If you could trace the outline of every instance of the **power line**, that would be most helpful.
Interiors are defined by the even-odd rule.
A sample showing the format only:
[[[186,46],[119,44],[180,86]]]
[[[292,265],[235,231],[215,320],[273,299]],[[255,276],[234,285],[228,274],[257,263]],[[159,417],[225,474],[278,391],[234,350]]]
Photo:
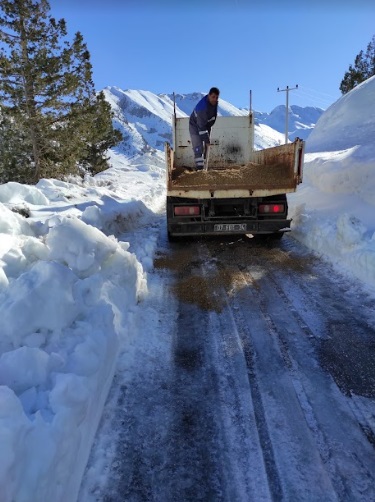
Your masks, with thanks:
[[[304,86],[300,86],[300,89],[302,89],[306,91],[310,91],[311,92],[319,95],[320,94],[321,96],[325,96],[333,100],[336,100],[337,98],[328,93],[314,89],[309,88]]]
[[[317,89],[311,89],[300,85],[299,89],[302,95],[308,98],[312,103],[316,104],[320,103],[326,108],[336,101],[340,96],[333,96],[325,92],[316,90]]]
[[[305,98],[311,105],[316,107],[318,106],[325,109],[329,107],[336,99],[329,100],[325,98],[317,97],[314,95],[310,93],[306,92],[302,89],[300,89],[300,91],[301,97]]]

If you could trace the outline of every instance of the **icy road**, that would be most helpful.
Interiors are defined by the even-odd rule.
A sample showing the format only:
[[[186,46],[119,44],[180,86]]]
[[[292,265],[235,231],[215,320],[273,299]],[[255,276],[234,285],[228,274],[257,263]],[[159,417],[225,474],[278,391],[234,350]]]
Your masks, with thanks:
[[[273,244],[252,239],[221,239],[168,244],[162,235],[149,281],[149,296],[140,308],[144,320],[142,332],[135,337],[127,359],[116,375],[91,455],[79,498],[79,502],[204,501],[375,501],[375,299],[358,284],[340,275],[287,236],[280,242]]]

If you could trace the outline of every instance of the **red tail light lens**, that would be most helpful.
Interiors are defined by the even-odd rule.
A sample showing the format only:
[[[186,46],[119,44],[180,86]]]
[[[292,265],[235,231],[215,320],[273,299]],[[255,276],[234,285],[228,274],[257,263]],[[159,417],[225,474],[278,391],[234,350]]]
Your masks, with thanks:
[[[174,209],[174,215],[177,216],[196,216],[200,215],[200,207],[198,206],[175,206]]]
[[[285,212],[285,208],[284,204],[260,204],[258,207],[258,212],[264,214],[274,214],[283,213]]]

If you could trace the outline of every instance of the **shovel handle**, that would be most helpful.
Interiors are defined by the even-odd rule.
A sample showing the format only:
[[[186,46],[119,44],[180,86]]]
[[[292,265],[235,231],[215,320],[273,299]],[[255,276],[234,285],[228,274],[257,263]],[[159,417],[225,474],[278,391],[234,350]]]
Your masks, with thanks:
[[[208,170],[208,166],[209,152],[210,144],[208,143],[204,143],[204,171],[206,171]]]

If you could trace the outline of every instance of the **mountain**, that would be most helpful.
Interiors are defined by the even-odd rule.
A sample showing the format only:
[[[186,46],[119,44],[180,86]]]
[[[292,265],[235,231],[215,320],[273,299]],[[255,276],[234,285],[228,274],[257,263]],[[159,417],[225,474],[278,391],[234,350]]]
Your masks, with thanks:
[[[190,115],[195,106],[202,97],[204,97],[205,93],[199,93],[195,92],[187,95],[176,94],[175,97],[176,102],[176,106],[187,115]],[[248,114],[248,110],[244,109],[240,109],[236,107],[230,103],[220,98],[219,100],[218,113],[219,116],[228,116],[241,115],[243,116]],[[168,97],[173,104],[173,95],[169,94],[170,95],[162,95]]]
[[[123,90],[117,87],[111,86],[104,89],[104,93],[114,112],[114,118],[115,126],[122,132],[124,139],[117,149],[128,157],[142,154],[153,149],[163,150],[165,141],[172,142],[171,123],[174,107],[173,94],[155,94],[149,91],[137,90]],[[285,106],[278,106],[269,114],[255,111],[255,137],[254,142],[255,150],[274,146],[284,143]],[[305,108],[293,106],[290,109],[289,127],[291,140],[298,136],[305,139],[311,131],[323,110],[311,107]],[[205,94],[196,92],[184,95],[180,94],[175,95],[177,117],[188,117],[197,103]],[[218,110],[218,116],[248,115],[248,110],[239,108],[220,98]]]
[[[292,141],[297,137],[306,140],[324,111],[323,109],[315,107],[302,107],[294,105],[289,106],[288,123],[288,138]],[[286,105],[280,105],[269,113],[255,112],[255,117],[258,122],[265,124],[285,135],[285,115]]]

